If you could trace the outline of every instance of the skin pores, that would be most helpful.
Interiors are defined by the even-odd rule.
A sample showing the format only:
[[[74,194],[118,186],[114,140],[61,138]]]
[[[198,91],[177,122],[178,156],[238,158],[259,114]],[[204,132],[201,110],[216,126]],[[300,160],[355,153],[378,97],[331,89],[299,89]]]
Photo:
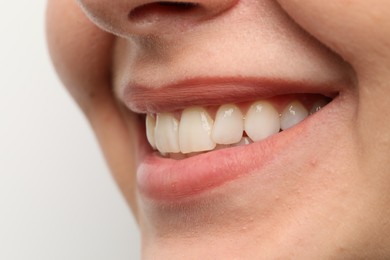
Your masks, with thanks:
[[[389,210],[389,148],[390,108],[387,101],[389,57],[389,4],[383,1],[346,3],[342,2],[290,1],[201,1],[192,6],[136,1],[79,1],[80,6],[71,1],[48,1],[47,26],[49,49],[59,75],[90,121],[115,178],[138,219],[143,241],[143,257],[148,258],[158,255],[162,258],[343,258],[386,258],[389,254],[388,228]],[[330,103],[292,127],[265,139],[255,140],[246,146],[224,147],[184,157],[167,158],[153,150],[146,137],[145,114],[169,113],[180,122],[183,112],[195,105],[208,112],[214,123],[219,106],[235,103],[244,116],[251,105],[258,101],[269,101],[282,112],[292,99],[283,104],[283,98],[292,96],[308,106],[311,95],[323,96]],[[163,139],[172,131],[169,124],[164,122]],[[195,129],[207,121],[189,120]],[[185,140],[192,140],[190,133]]]

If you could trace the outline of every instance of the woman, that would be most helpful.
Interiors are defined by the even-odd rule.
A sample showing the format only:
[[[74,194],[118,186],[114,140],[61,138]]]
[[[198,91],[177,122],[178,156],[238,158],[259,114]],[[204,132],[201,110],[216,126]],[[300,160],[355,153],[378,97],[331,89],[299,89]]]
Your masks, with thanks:
[[[139,224],[142,237],[142,251],[144,259],[257,259],[292,258],[296,259],[351,258],[383,259],[390,257],[390,206],[390,106],[388,101],[390,56],[390,3],[382,1],[245,0],[148,1],[144,0],[79,0],[78,4],[65,0],[53,0],[48,3],[47,28],[50,53],[59,75],[90,121],[113,173]]]

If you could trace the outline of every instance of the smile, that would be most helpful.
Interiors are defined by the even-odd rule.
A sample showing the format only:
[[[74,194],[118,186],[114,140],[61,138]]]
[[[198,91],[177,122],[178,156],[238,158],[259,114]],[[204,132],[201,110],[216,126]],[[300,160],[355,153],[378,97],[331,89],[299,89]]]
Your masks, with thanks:
[[[328,98],[318,95],[306,94],[275,97],[270,99],[244,103],[242,104],[225,104],[218,107],[190,107],[175,113],[166,113],[148,114],[146,117],[146,134],[150,145],[164,156],[176,159],[180,159],[195,155],[202,152],[245,145],[262,140],[296,125],[310,115],[318,111],[328,103]]]
[[[315,137],[319,127],[332,117],[332,110],[336,109],[340,99],[340,83],[321,85],[274,81],[226,82],[218,80],[209,83],[192,81],[158,88],[150,88],[131,84],[123,91],[122,100],[132,110],[145,115],[146,127],[143,140],[140,146],[143,150],[137,171],[137,185],[142,197],[160,201],[176,202],[185,199],[191,199],[200,194],[206,194],[215,188],[239,178],[252,175],[253,173],[267,175],[267,167],[280,163],[286,152],[298,148],[306,136]],[[287,157],[293,157],[294,153],[289,152]],[[168,100],[166,96],[175,97]]]

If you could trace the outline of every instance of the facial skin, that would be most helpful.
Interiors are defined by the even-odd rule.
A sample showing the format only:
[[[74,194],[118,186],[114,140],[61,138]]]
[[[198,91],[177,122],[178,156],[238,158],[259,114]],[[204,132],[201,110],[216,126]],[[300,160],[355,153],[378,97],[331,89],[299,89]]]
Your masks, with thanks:
[[[136,217],[141,230],[143,258],[180,259],[272,259],[276,258],[309,259],[382,259],[390,257],[390,206],[390,106],[388,101],[390,76],[390,2],[382,0],[369,1],[311,0],[300,1],[198,0],[197,7],[190,12],[168,8],[135,9],[145,12],[134,13],[135,8],[154,2],[143,0],[132,1],[116,0],[82,0],[78,3],[66,0],[48,0],[47,31],[49,49],[58,74],[91,123],[113,174]],[[277,152],[268,152],[268,143],[253,146],[247,161],[256,163],[249,174],[245,163],[240,164],[243,176],[195,195],[165,200],[145,194],[137,181],[140,166],[149,150],[145,141],[144,119],[128,108],[138,109],[138,113],[161,112],[175,105],[168,92],[168,102],[156,104],[157,96],[164,92],[166,86],[194,78],[211,79],[265,79],[286,82],[303,82],[311,93],[333,92],[338,96],[321,111],[307,119],[300,129],[279,133],[269,143],[269,150]],[[136,106],[124,93],[129,86],[145,86],[138,89],[146,101]],[[189,94],[182,104],[190,107],[194,101]],[[154,107],[156,111],[141,111],[144,104]],[[197,158],[212,158],[216,151]],[[221,98],[218,105],[227,103]],[[290,93],[295,91],[292,83]]]

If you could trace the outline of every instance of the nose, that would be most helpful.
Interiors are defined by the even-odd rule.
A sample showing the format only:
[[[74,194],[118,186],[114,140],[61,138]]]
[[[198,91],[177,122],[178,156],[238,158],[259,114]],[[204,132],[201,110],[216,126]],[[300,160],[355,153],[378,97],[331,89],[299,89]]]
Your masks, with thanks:
[[[180,31],[184,31],[203,22],[214,18],[224,13],[234,6],[240,0],[168,0],[164,1],[146,0],[77,0],[89,17],[99,26],[103,29],[115,34],[125,37],[133,35],[154,35],[164,33],[174,33]]]

